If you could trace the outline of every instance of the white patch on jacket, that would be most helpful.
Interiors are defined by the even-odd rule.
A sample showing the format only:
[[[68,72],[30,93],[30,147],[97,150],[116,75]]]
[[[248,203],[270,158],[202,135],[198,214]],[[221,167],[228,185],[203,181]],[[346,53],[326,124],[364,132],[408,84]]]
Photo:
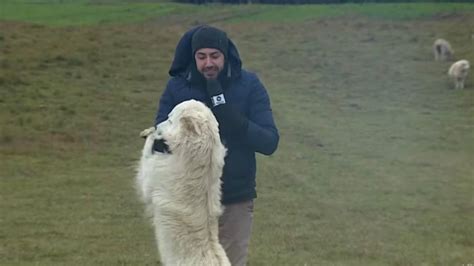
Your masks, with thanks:
[[[140,135],[147,136],[139,165],[136,183],[139,194],[152,218],[161,261],[164,265],[171,266],[185,265],[202,266],[222,266],[231,265],[218,238],[218,219],[224,210],[221,204],[221,178],[226,150],[219,138],[218,124],[212,112],[203,103],[193,100],[189,100],[177,105],[169,115],[168,119],[157,126],[144,130]],[[151,152],[154,139],[164,139],[172,153]]]

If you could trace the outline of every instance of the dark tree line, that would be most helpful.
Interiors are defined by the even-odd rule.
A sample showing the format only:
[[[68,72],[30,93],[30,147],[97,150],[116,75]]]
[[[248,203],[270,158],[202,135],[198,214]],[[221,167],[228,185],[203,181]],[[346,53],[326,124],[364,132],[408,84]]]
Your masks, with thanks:
[[[233,4],[249,4],[253,3],[268,4],[331,4],[354,3],[404,3],[427,2],[474,2],[474,0],[459,0],[455,1],[449,0],[433,0],[429,1],[425,0],[175,0],[176,2],[196,4],[216,3]]]

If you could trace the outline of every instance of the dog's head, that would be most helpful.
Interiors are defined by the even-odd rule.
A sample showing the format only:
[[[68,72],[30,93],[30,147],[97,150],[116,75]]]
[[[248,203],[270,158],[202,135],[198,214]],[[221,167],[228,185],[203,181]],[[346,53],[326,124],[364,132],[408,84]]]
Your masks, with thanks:
[[[460,75],[461,74],[465,76],[469,72],[470,66],[469,61],[465,60],[462,60],[458,61],[460,71]]]
[[[467,70],[470,69],[470,65],[469,61],[465,60],[463,60],[463,66],[464,64],[463,68]]]
[[[219,136],[218,123],[210,109],[201,102],[194,100],[188,100],[177,105],[170,113],[167,120],[157,125],[155,133],[157,139],[163,139],[168,146],[171,153],[186,153],[198,155],[210,150],[217,145],[221,145]]]

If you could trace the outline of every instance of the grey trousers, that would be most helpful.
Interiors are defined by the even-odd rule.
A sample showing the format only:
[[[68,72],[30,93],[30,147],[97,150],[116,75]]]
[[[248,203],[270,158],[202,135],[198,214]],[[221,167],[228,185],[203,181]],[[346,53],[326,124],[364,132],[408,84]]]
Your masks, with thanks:
[[[247,261],[248,249],[251,233],[253,218],[253,211],[254,205],[253,200],[243,202],[225,205],[223,214],[219,219],[219,240],[226,252],[232,266],[245,266]]]

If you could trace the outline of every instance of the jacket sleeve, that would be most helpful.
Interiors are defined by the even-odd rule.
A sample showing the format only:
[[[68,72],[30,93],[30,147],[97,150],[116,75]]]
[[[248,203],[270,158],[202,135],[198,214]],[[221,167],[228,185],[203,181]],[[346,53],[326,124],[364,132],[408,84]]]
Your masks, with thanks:
[[[172,93],[172,80],[168,81],[167,85],[159,101],[159,105],[157,113],[155,119],[155,126],[164,121],[167,120],[169,113],[171,112],[175,105],[174,100]]]
[[[250,85],[252,86],[249,98],[250,104],[248,128],[246,134],[246,138],[247,144],[258,152],[266,155],[270,155],[275,152],[278,146],[279,138],[279,134],[274,121],[270,103],[270,100],[267,92],[263,85],[255,75],[254,78]]]

